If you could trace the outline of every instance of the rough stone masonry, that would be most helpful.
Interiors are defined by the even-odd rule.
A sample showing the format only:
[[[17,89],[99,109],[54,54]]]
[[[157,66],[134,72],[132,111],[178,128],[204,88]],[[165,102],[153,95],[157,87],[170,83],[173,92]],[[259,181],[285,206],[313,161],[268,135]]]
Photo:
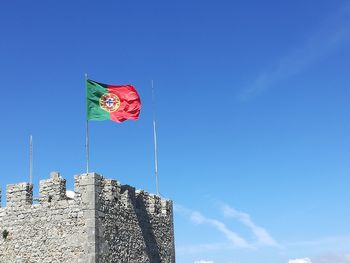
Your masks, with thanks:
[[[49,179],[40,181],[39,197],[33,205],[33,186],[28,183],[11,184],[7,186],[6,193],[7,200],[6,207],[0,209],[0,263],[38,263],[42,262],[97,263],[129,262],[134,263],[175,263],[175,257],[172,201],[155,196],[127,185],[121,185],[118,181],[107,179],[95,173],[82,174],[74,177],[74,198],[67,198],[66,193],[66,180],[57,172],[52,172]]]

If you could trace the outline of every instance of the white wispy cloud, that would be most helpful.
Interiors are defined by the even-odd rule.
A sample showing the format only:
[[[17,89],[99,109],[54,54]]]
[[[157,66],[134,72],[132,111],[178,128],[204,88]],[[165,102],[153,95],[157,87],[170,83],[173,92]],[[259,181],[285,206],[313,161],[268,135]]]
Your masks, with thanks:
[[[200,213],[198,212],[192,212],[191,217],[192,222],[196,223],[197,224],[206,224],[210,225],[214,227],[226,237],[235,247],[242,248],[252,248],[252,246],[243,238],[233,231],[232,231],[222,222],[218,220],[205,217]]]
[[[332,247],[339,244],[350,244],[350,236],[329,236],[331,237],[326,237],[310,240],[300,240],[292,242],[289,242],[285,243],[285,246],[290,247],[323,247],[327,248]]]
[[[342,7],[338,12],[338,13],[328,19],[322,27],[310,34],[309,38],[305,40],[303,44],[288,53],[284,56],[280,58],[278,62],[268,70],[263,71],[253,80],[252,84],[241,93],[239,97],[242,101],[246,99],[278,85],[283,85],[281,82],[299,73],[312,64],[326,57],[331,53],[343,46],[350,41],[350,5]]]
[[[214,263],[214,261],[202,260],[198,260],[198,261],[193,262],[195,263]]]
[[[331,237],[326,237],[313,240],[304,240],[293,242],[285,243],[285,247],[289,249],[298,250],[301,248],[306,249],[311,251],[315,248],[321,251],[329,251],[318,255],[319,256],[312,257],[312,261],[306,257],[306,259],[310,260],[305,262],[309,263],[350,263],[350,251],[347,244],[350,244],[350,236],[335,236]],[[304,261],[300,261],[302,259],[298,259],[299,261],[291,260],[287,263],[304,263]],[[340,249],[340,247],[346,248],[345,251]]]
[[[195,253],[200,251],[211,250],[236,249],[238,248],[251,249],[255,249],[262,246],[281,247],[269,233],[266,229],[254,223],[249,214],[239,211],[228,205],[223,205],[221,212],[223,213],[224,217],[234,219],[246,226],[253,234],[256,240],[249,241],[231,229],[223,222],[217,219],[206,217],[200,212],[191,210],[183,206],[177,204],[173,207],[175,211],[188,217],[194,223],[200,225],[207,225],[214,228],[226,237],[229,243],[211,244],[202,244],[180,248],[180,253]]]
[[[329,251],[330,253],[315,257],[310,258],[306,257],[304,258],[290,259],[287,263],[350,263],[350,252],[347,248],[346,244],[350,244],[350,236],[340,236],[326,237],[313,240],[299,240],[291,242],[286,242],[280,243],[275,240],[266,229],[256,224],[248,213],[240,211],[226,204],[221,204],[221,212],[226,219],[235,219],[249,229],[255,237],[251,240],[241,236],[229,228],[229,226],[222,221],[205,216],[201,213],[176,204],[174,207],[174,211],[187,217],[192,222],[199,225],[206,225],[214,228],[225,236],[226,240],[220,243],[195,244],[183,246],[177,246],[177,253],[182,255],[191,254],[201,254],[208,251],[221,252],[225,250],[229,251],[235,249],[257,249],[263,247],[271,247],[282,248],[284,252],[291,250],[299,251],[299,248],[314,250],[314,248],[321,249],[321,251]],[[339,244],[345,244],[346,252],[331,253],[331,251],[339,251]]]
[[[321,256],[313,260],[313,263],[350,263],[350,252],[337,252],[339,253],[335,253]]]
[[[318,257],[312,260],[308,258],[292,259],[287,262],[290,263],[350,263],[350,252],[337,252],[339,253],[326,254]]]
[[[244,225],[248,227],[252,232],[256,238],[259,245],[281,247],[268,232],[267,230],[262,227],[255,224],[252,219],[250,215],[244,212],[239,211],[234,208],[229,206],[225,204],[225,205],[222,206],[222,210],[224,214],[225,217],[232,218],[236,219]]]
[[[301,258],[299,259],[292,259],[287,262],[289,263],[312,263],[312,261],[308,258]]]

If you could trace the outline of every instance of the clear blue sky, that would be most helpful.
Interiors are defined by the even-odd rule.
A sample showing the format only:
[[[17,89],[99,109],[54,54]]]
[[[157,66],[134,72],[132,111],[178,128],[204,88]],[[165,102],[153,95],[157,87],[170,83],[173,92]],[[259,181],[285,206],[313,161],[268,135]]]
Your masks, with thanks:
[[[287,263],[291,259],[309,258],[314,263],[350,263],[350,72],[350,5],[348,1],[276,1],[241,0],[233,1],[24,1],[11,0],[0,3],[0,67],[2,103],[2,117],[0,133],[0,155],[1,185],[3,193],[7,183],[28,181],[28,146],[30,133],[34,138],[34,182],[47,178],[50,171],[57,170],[67,179],[68,187],[73,188],[72,175],[85,172],[85,94],[84,73],[88,73],[90,78],[103,83],[135,85],[141,96],[142,110],[139,121],[127,121],[121,124],[108,122],[90,122],[91,170],[151,192],[155,192],[152,122],[151,79],[155,82],[158,132],[160,192],[175,202],[175,234],[178,263],[210,262],[219,263]]]

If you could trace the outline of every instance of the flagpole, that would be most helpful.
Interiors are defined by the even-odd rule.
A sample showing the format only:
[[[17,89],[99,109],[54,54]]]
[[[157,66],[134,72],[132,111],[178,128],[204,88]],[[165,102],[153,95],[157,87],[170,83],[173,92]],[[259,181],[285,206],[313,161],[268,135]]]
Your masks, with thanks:
[[[155,100],[154,89],[153,80],[151,80],[152,91],[152,95],[153,113],[153,125],[154,143],[154,156],[155,168],[156,186],[156,191],[158,196],[160,195],[159,192],[158,172],[158,163],[157,144],[157,138],[156,127],[156,123],[155,104]]]
[[[89,143],[88,136],[89,138],[88,134],[89,136],[88,129],[88,119],[86,115],[86,139],[85,143],[86,157],[86,172],[88,175],[89,171]],[[85,72],[85,86],[86,88],[86,84],[88,77],[88,76]]]
[[[29,181],[31,185],[33,181],[32,177],[33,167],[33,144],[32,135],[30,135],[30,139],[29,160]]]

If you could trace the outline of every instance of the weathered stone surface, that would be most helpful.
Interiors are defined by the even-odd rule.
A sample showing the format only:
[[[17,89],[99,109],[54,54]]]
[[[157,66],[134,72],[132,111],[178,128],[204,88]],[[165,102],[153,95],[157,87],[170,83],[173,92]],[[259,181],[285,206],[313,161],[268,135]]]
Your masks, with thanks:
[[[74,177],[74,199],[67,198],[65,194],[66,190],[66,181],[56,172],[52,172],[50,179],[40,181],[40,194],[39,203],[33,205],[33,185],[26,183],[7,185],[7,206],[0,209],[0,262],[9,263],[17,262],[26,263],[54,262],[109,263],[117,262],[144,263],[156,263],[160,262],[171,263],[175,262],[172,202],[139,190],[127,185],[122,185],[114,180],[106,179],[95,173],[83,174]]]

